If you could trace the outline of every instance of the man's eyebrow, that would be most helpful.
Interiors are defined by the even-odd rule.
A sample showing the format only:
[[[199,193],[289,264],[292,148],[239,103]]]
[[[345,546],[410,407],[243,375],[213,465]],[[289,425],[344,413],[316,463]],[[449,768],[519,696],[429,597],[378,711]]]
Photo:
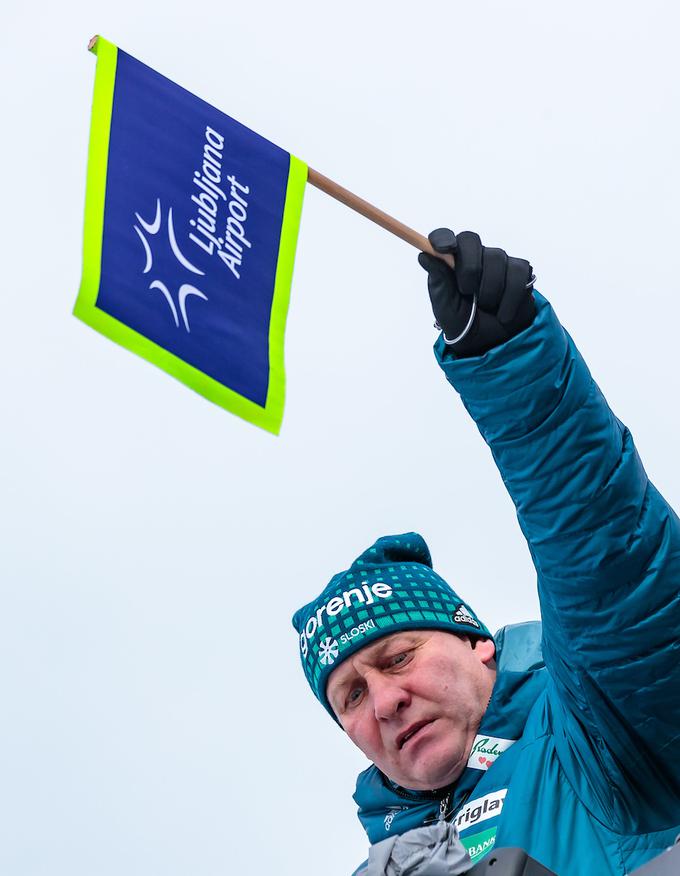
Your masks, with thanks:
[[[388,650],[403,648],[412,646],[416,640],[416,636],[412,633],[410,634],[405,631],[385,639],[377,643],[380,647],[376,647],[376,654],[381,657]]]
[[[343,689],[355,679],[358,677],[357,671],[352,664],[348,663],[343,667],[339,668],[338,673],[340,677],[333,682],[333,691],[339,691]]]
[[[341,677],[340,680],[336,681],[332,688],[335,690],[341,690],[351,683],[353,679],[357,677],[356,671],[352,667],[352,671]]]
[[[327,691],[327,695],[330,702],[333,707],[341,705],[342,696],[347,689],[358,676],[355,670],[352,667],[352,672],[334,683],[331,689]]]
[[[417,637],[416,632],[403,631],[380,640],[368,647],[369,655],[368,659],[371,663],[381,659],[385,653],[393,648],[402,649],[410,648],[416,643]],[[360,675],[352,665],[350,672],[333,683],[331,691],[327,693],[329,700],[333,706],[334,701],[339,701],[341,695]],[[342,671],[339,666],[338,671]]]
[[[398,633],[380,640],[370,647],[368,659],[372,662],[377,659],[381,659],[387,651],[396,650],[411,647],[414,643],[417,637],[405,631],[402,633]]]

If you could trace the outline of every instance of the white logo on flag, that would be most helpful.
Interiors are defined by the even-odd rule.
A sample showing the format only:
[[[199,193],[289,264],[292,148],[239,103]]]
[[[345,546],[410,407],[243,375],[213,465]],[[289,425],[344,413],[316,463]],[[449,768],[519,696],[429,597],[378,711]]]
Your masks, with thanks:
[[[188,283],[181,284],[178,289],[176,303],[167,285],[161,279],[154,279],[149,285],[148,289],[160,291],[169,306],[176,328],[180,325],[179,318],[180,314],[186,332],[190,334],[190,327],[187,312],[187,297],[194,296],[207,301],[207,296],[199,289]],[[160,199],[157,197],[155,217],[152,222],[145,221],[139,213],[134,213],[138,223],[133,226],[144,248],[146,260],[142,273],[147,275],[153,267],[153,253],[148,241],[143,232],[151,236],[157,235],[161,229],[162,221],[162,209]],[[188,260],[181,251],[177,242],[174,228],[172,206],[167,210],[167,229],[168,239],[172,251],[179,264],[192,273],[203,276],[204,272]]]
[[[242,195],[250,195],[250,187],[239,182],[233,173],[224,177],[231,184],[228,197],[224,179],[223,163],[225,141],[221,134],[207,125],[205,132],[202,168],[194,172],[193,183],[199,188],[199,194],[193,193],[190,200],[197,206],[196,218],[190,219],[189,223],[196,231],[188,233],[190,240],[211,256],[216,253],[238,281],[241,276],[240,271],[246,247],[252,249],[252,244],[246,237],[245,223],[248,217],[248,202]],[[218,237],[219,211],[221,200],[225,202],[229,214],[223,227],[222,235]]]

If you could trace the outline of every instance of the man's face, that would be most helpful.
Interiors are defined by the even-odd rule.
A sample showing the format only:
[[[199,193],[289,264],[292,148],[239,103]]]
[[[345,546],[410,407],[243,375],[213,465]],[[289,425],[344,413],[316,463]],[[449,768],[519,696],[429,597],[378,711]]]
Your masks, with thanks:
[[[478,640],[474,649],[469,640],[444,631],[423,630],[395,633],[367,646],[345,661],[331,673],[327,687],[329,701],[348,736],[383,773],[403,787],[415,790],[430,790],[444,787],[457,779],[465,767],[483,715],[489,702],[495,678],[494,645],[491,640]]]

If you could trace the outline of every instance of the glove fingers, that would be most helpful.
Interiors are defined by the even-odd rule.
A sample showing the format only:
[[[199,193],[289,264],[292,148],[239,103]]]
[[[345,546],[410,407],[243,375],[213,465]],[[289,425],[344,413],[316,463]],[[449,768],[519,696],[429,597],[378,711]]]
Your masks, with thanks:
[[[432,290],[434,288],[438,290],[441,286],[441,295],[455,296],[457,293],[455,277],[450,267],[440,259],[427,253],[420,252],[418,256],[418,263],[428,272],[428,289]]]
[[[420,252],[418,255],[418,263],[429,273],[427,274],[434,273],[435,274],[447,272],[451,270],[442,259],[425,252]]]
[[[462,297],[458,291],[455,273],[440,259],[425,253],[419,253],[418,262],[428,271],[428,290],[435,319],[444,332],[445,336],[453,340],[466,326],[470,316],[472,305],[470,299]]]
[[[527,260],[508,257],[502,249],[484,248],[478,235],[468,231],[455,235],[450,229],[440,228],[428,235],[434,252],[455,254],[455,269],[451,269],[440,259],[428,253],[419,253],[419,263],[428,272],[428,291],[437,323],[444,333],[444,339],[452,344],[456,357],[468,357],[482,355],[528,328],[536,316],[536,305],[531,291],[533,271]],[[469,323],[475,304],[473,297],[477,299],[474,319]]]
[[[457,309],[454,304],[460,297],[457,292],[453,271],[440,259],[427,253],[420,252],[418,256],[418,263],[428,272],[428,290],[434,315],[440,326],[449,325],[451,320],[456,321]]]
[[[482,246],[480,236],[474,232],[464,231],[457,236],[457,249],[455,273],[459,289],[461,294],[470,297],[478,293],[482,271]]]
[[[489,313],[496,313],[502,300],[506,282],[506,271],[508,258],[504,250],[496,248],[484,248],[481,282],[478,300],[478,306]]]
[[[440,228],[432,231],[428,236],[428,240],[435,251],[442,253],[447,253],[452,254],[456,252],[457,248],[457,240],[454,232],[447,228]]]
[[[507,340],[508,334],[504,328],[493,315],[478,309],[473,326],[469,334],[453,348],[457,357],[464,358],[483,355],[489,349],[502,343]]]
[[[505,291],[498,310],[497,316],[500,322],[506,325],[512,321],[524,300],[530,297],[526,285],[532,277],[532,268],[528,261],[518,258],[510,258],[507,263]]]

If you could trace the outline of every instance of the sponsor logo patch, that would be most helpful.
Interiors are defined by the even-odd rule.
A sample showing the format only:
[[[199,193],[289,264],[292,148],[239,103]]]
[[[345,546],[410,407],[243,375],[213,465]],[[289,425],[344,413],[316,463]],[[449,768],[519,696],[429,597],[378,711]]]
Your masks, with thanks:
[[[503,805],[507,792],[507,787],[490,793],[484,796],[468,801],[459,811],[454,818],[455,823],[459,831],[462,832],[479,823],[494,817],[501,813]]]
[[[480,624],[468,611],[466,607],[461,602],[456,609],[453,615],[453,620],[454,622],[480,629]]]
[[[337,640],[327,637],[319,643],[319,660],[322,665],[329,665],[333,664],[338,655],[339,650]]]
[[[309,650],[309,643],[325,628],[324,619],[324,613],[332,624],[332,619],[353,607],[369,606],[380,600],[391,598],[393,592],[392,587],[384,582],[376,582],[371,585],[365,584],[352,588],[333,597],[310,617],[300,635],[300,647],[303,658],[307,657]],[[365,633],[370,629],[375,627],[374,621],[369,620],[358,624],[340,637],[340,644],[345,644],[352,638]],[[332,663],[337,656],[337,649],[331,660],[320,659],[323,664]],[[338,644],[336,640],[336,650]]]
[[[359,623],[359,624],[340,636],[340,644],[347,644],[355,638],[362,635],[371,630],[376,629],[375,620],[371,619],[367,621]]]
[[[507,739],[479,734],[475,738],[467,765],[470,768],[486,771],[495,761],[499,755],[510,747],[516,740]]]
[[[408,810],[408,806],[390,806],[384,819],[384,826],[385,830],[389,832],[391,828],[393,822],[397,815],[406,810]]]
[[[475,863],[480,860],[494,847],[495,843],[497,828],[494,827],[460,840],[465,847],[472,862]]]

